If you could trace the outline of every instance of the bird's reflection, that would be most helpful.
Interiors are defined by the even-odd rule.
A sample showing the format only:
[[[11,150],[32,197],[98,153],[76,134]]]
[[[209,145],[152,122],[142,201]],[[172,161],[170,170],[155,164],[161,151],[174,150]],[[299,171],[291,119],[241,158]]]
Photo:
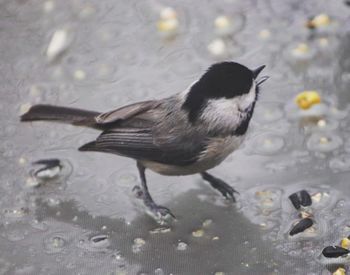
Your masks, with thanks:
[[[191,190],[177,197],[170,205],[178,214],[178,220],[168,224],[168,228],[161,233],[154,233],[160,226],[153,219],[142,213],[129,223],[122,219],[111,218],[107,216],[93,216],[88,211],[79,209],[78,203],[73,200],[63,201],[56,205],[51,205],[42,198],[36,200],[37,204],[36,215],[37,219],[42,221],[48,219],[65,223],[80,227],[84,232],[89,231],[91,235],[102,234],[107,235],[109,239],[109,249],[113,251],[118,250],[128,263],[141,266],[141,272],[154,272],[155,269],[160,268],[166,273],[187,274],[212,274],[219,271],[229,274],[241,274],[254,272],[259,270],[259,274],[270,274],[282,268],[282,256],[275,254],[271,243],[261,240],[262,231],[250,222],[238,211],[234,205],[220,205],[210,204],[205,198],[212,195],[212,190],[206,188],[198,190]],[[132,248],[135,238],[142,238],[145,242],[142,250],[136,253]],[[201,228],[205,231],[202,237],[196,237],[191,233]],[[184,251],[177,249],[179,242],[187,243],[187,247]],[[213,221],[208,225],[203,227],[203,221]]]

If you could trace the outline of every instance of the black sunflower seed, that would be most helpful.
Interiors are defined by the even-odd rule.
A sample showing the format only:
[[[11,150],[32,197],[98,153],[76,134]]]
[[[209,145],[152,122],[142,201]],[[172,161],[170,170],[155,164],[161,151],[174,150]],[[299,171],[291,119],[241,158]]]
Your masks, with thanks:
[[[329,247],[325,247],[322,252],[323,255],[328,258],[336,258],[349,254],[350,252],[348,249],[343,248],[339,246],[327,246]]]
[[[310,194],[305,190],[301,190],[290,195],[289,198],[296,209],[300,209],[301,206],[305,206],[303,207],[309,206],[312,204],[312,200]]]
[[[304,218],[294,225],[289,234],[291,236],[295,235],[304,231],[308,228],[312,226],[313,224],[313,220],[309,218]]]
[[[62,165],[61,164],[61,163],[59,159],[41,159],[43,160],[39,160],[32,163],[36,165],[38,164],[46,166],[43,168],[48,169],[58,166]]]

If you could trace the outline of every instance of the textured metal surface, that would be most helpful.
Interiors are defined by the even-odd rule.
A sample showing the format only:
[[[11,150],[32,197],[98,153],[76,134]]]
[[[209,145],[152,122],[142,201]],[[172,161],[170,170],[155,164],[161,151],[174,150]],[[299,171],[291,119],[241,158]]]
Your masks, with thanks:
[[[336,244],[350,232],[349,210],[350,128],[348,113],[350,74],[349,8],[340,1],[313,0],[225,1],[81,1],[2,0],[0,4],[1,101],[0,162],[0,274],[158,274],[267,274],[329,274],[318,258],[324,246]],[[212,172],[223,178],[240,192],[236,206],[227,202],[197,176],[179,177],[164,177],[148,172],[150,189],[156,201],[172,209],[178,220],[162,227],[145,214],[142,206],[130,189],[139,182],[133,160],[106,154],[77,152],[76,148],[96,137],[96,131],[63,125],[44,123],[20,124],[18,116],[32,103],[49,103],[105,111],[142,99],[163,97],[184,89],[198,77],[209,64],[222,59],[232,59],[253,68],[266,63],[271,79],[265,83],[245,145]],[[327,121],[326,130],[320,130],[307,120],[298,118],[292,98],[303,89],[319,90],[327,108],[324,116]],[[292,238],[287,234],[299,217],[288,198],[289,194],[305,189],[321,201],[312,204],[316,230]],[[60,179],[37,187],[32,186],[29,176],[33,160],[60,158],[73,168],[71,175]],[[212,24],[218,15],[230,15],[234,26],[230,35],[224,40],[229,51],[225,57],[213,57],[208,50],[207,45],[218,36]],[[160,10],[169,4],[177,11],[179,23],[178,34],[170,40],[158,34],[156,26]],[[58,29],[67,32],[67,47],[60,56],[50,62],[45,54],[52,36]],[[306,19],[321,13],[328,13],[333,21],[330,27],[315,31],[313,36],[304,26]],[[300,59],[293,56],[292,51],[302,41],[310,46],[310,55]],[[317,142],[325,135],[333,142],[330,149],[320,149]]]

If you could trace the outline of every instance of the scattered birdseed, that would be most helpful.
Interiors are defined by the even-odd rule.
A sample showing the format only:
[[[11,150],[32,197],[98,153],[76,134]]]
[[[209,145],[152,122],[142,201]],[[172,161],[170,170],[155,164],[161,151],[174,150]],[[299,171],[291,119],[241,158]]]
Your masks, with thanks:
[[[343,268],[342,267],[338,268],[335,272],[331,273],[334,275],[345,275],[346,274],[346,270]]]
[[[313,225],[313,220],[309,218],[305,218],[299,221],[294,225],[290,231],[289,235],[292,236],[293,236],[299,233],[303,232],[307,229]]]
[[[221,15],[223,16],[219,16],[215,19],[214,24],[216,31],[217,34],[220,35],[225,36],[231,34],[233,29],[231,20],[227,16]]]
[[[53,11],[55,7],[55,2],[50,0],[48,1],[46,1],[43,6],[44,11],[47,13],[49,13]]]
[[[339,246],[327,246],[329,247],[325,247],[322,252],[323,256],[325,256],[327,258],[337,258],[343,256],[348,255],[350,251],[347,249],[343,248]]]
[[[132,247],[132,251],[135,253],[139,253],[144,245],[146,244],[145,240],[144,240],[141,238],[137,238],[135,239],[134,239]]]
[[[74,78],[77,80],[84,80],[86,78],[86,74],[83,70],[77,69],[79,70],[74,71]]]
[[[25,113],[30,109],[32,105],[29,103],[25,103],[21,105],[20,108],[19,112],[20,114],[21,115]]]
[[[149,231],[151,235],[152,234],[167,233],[171,232],[171,228],[169,227],[160,227]]]
[[[204,230],[203,229],[199,229],[197,230],[192,232],[192,236],[197,238],[202,237],[203,237],[204,233]]]
[[[327,124],[325,120],[324,119],[320,119],[317,123],[317,126],[321,128],[324,128]]]
[[[292,55],[296,57],[301,57],[310,52],[310,50],[309,46],[305,43],[300,43],[298,46],[293,49],[292,50]]]
[[[289,198],[293,205],[297,210],[302,206],[304,207],[309,206],[312,204],[312,200],[310,194],[305,190],[301,190],[290,195]]]
[[[27,162],[27,161],[24,157],[20,157],[18,161],[19,164],[22,165],[26,164]]]
[[[205,220],[202,224],[204,228],[205,226],[205,228],[210,226],[211,225],[213,221],[210,219]]]
[[[43,160],[40,160],[33,163],[34,164],[40,164],[45,166],[35,171],[34,174],[35,178],[42,180],[45,180],[52,179],[58,176],[61,171],[62,167],[62,166],[59,160],[57,159],[47,159]]]
[[[181,251],[185,251],[188,247],[188,245],[184,242],[179,242],[177,246],[177,250]]]
[[[350,247],[350,242],[349,238],[343,238],[341,241],[341,247],[347,249],[349,249]]]
[[[59,56],[68,48],[69,44],[68,34],[67,30],[63,29],[61,29],[55,31],[48,46],[46,53],[46,55],[49,61],[53,61],[54,60]]]
[[[266,29],[264,29],[260,31],[259,34],[259,38],[264,39],[264,40],[270,38],[271,34],[270,30]]]
[[[320,14],[316,16],[312,19],[312,24],[316,27],[326,26],[330,24],[331,22],[330,18],[327,14],[321,13],[323,14]]]
[[[304,110],[311,108],[313,105],[321,103],[321,98],[318,92],[313,90],[311,91],[305,91],[298,94],[295,98],[295,102],[298,106],[300,108]]]
[[[177,18],[177,14],[175,10],[174,9],[170,7],[165,7],[167,8],[163,8],[160,12],[160,19],[157,23],[157,25],[158,31],[168,37],[175,35],[177,31],[179,26],[179,22]]]
[[[217,56],[221,56],[227,53],[227,48],[225,42],[221,39],[217,38],[219,39],[214,39],[208,46],[208,50],[212,55]]]

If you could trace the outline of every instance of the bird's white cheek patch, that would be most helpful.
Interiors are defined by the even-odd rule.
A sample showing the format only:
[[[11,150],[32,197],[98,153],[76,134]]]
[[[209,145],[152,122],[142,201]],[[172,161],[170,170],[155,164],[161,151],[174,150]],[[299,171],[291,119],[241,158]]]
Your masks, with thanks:
[[[255,101],[256,95],[255,89],[255,85],[253,85],[248,94],[244,95],[241,96],[238,101],[239,107],[241,110],[245,110],[246,109]]]
[[[238,107],[237,103],[237,99],[226,99],[217,99],[209,100],[207,105],[201,116],[202,119],[210,124],[214,129],[218,126],[227,127],[231,127],[237,123],[238,123],[239,115]]]

